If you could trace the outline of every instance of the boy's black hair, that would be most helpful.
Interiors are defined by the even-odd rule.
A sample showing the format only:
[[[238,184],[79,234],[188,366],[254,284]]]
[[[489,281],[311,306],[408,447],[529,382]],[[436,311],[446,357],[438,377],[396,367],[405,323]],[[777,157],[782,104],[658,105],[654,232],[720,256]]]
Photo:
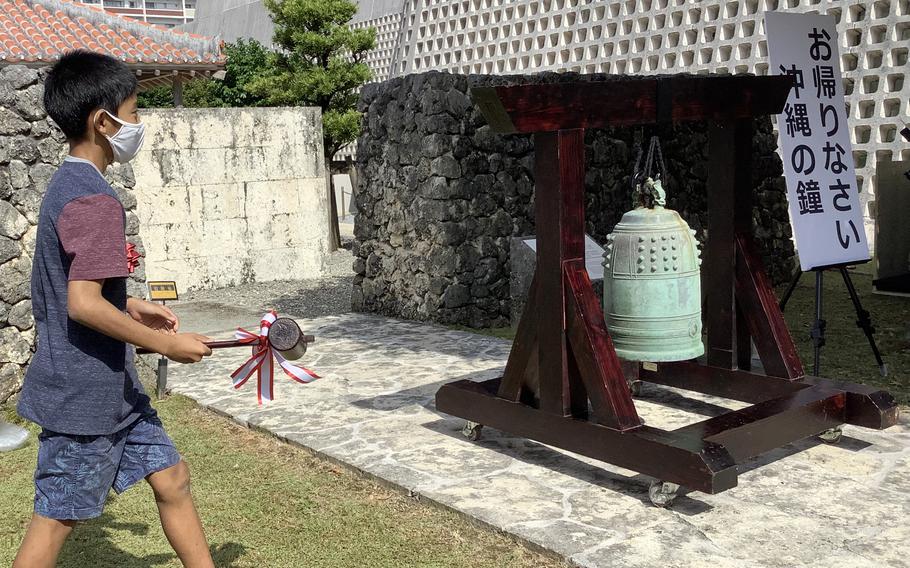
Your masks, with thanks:
[[[138,82],[135,76],[125,64],[109,56],[82,50],[67,52],[51,69],[45,81],[44,104],[46,111],[70,140],[78,140],[84,137],[87,131],[87,121],[92,111],[102,108],[116,116],[118,107],[137,90]]]

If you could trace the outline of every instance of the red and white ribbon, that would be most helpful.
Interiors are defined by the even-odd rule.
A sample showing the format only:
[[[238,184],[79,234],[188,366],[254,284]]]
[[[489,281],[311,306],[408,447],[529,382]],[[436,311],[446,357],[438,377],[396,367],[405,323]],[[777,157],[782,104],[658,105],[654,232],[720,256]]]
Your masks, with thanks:
[[[234,336],[239,340],[248,340],[253,347],[252,357],[232,373],[233,386],[238,389],[244,385],[254,372],[257,373],[257,396],[259,404],[273,400],[273,357],[278,363],[282,370],[293,380],[305,384],[319,378],[315,373],[303,367],[291,363],[287,360],[277,351],[272,348],[268,340],[269,330],[278,317],[276,311],[269,311],[262,318],[258,336],[239,327]]]
[[[127,242],[126,247],[127,265],[129,274],[133,274],[140,264],[139,259],[143,256],[138,253],[135,244]]]

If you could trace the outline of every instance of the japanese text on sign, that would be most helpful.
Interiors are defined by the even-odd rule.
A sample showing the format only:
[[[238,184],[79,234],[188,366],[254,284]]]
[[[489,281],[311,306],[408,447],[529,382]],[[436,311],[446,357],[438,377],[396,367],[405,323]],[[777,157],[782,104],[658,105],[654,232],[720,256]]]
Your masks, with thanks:
[[[841,76],[835,21],[833,17],[821,15],[765,12],[771,74],[785,74],[793,77],[794,84],[782,114],[778,115],[778,127],[788,191],[789,206],[802,270],[870,260],[853,160]]]

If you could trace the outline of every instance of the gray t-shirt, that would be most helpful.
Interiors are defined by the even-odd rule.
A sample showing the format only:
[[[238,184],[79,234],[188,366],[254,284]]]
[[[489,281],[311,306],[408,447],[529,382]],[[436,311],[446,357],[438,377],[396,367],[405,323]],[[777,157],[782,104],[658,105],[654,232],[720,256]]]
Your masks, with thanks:
[[[32,272],[32,303],[37,333],[37,349],[27,371],[18,408],[19,414],[50,431],[75,435],[104,435],[116,432],[133,423],[149,400],[137,378],[132,347],[71,320],[67,310],[68,282],[72,280],[104,280],[102,296],[121,311],[126,309],[126,278],[129,273],[125,232],[125,212],[115,192],[91,163],[68,158],[53,176],[41,205]]]

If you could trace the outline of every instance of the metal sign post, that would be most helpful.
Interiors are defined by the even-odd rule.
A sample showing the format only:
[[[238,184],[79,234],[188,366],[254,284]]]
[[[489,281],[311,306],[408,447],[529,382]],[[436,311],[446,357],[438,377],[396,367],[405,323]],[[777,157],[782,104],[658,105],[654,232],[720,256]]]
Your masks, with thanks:
[[[166,305],[166,300],[178,300],[178,293],[175,281],[148,281],[149,297],[151,301],[160,301],[162,305]],[[156,387],[156,394],[158,400],[163,399],[166,393],[168,359],[162,355],[158,360]]]

